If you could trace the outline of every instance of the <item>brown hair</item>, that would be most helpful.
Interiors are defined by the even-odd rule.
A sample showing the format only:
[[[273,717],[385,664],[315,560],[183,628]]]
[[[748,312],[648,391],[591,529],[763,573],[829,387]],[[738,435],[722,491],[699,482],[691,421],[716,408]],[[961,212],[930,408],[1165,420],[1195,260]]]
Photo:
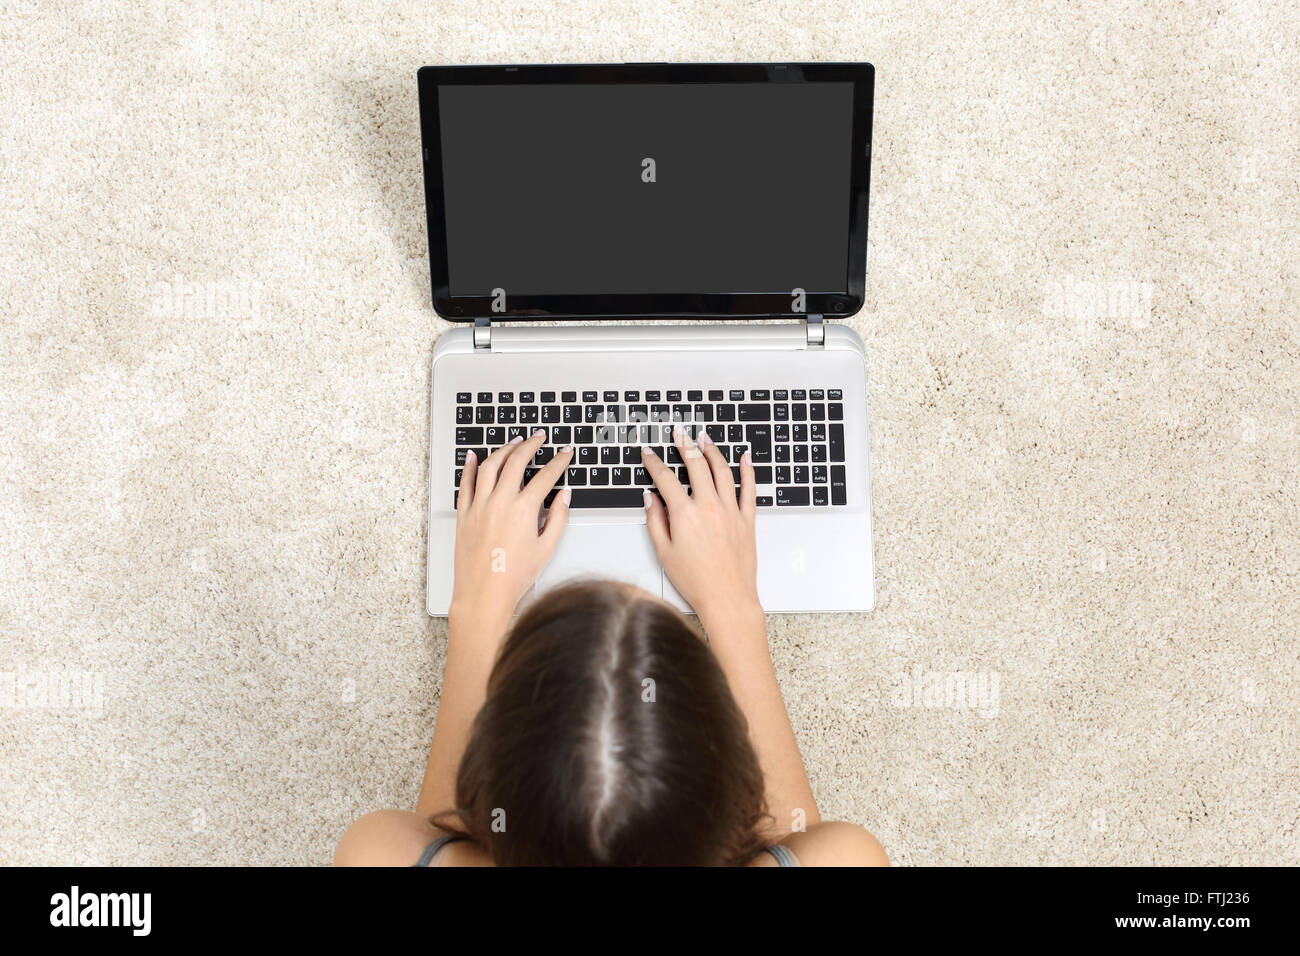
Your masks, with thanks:
[[[435,825],[470,837],[501,865],[709,865],[746,863],[765,845],[758,832],[765,815],[763,777],[747,728],[716,658],[684,618],[667,603],[615,582],[597,581],[559,586],[531,604],[515,623],[502,646],[458,771],[455,809],[432,817]]]

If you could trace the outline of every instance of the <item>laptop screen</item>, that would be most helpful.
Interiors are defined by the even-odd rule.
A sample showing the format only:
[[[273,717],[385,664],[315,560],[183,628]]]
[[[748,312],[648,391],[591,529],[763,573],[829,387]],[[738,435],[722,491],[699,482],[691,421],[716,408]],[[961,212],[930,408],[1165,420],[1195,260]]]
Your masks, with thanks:
[[[438,206],[430,209],[431,259],[439,222],[446,302],[492,303],[500,316],[607,313],[615,315],[665,311],[738,313],[736,297],[747,300],[748,315],[798,312],[798,296],[850,296],[855,185],[865,191],[865,175],[854,177],[855,85],[852,79],[797,82],[529,82],[521,75],[518,82],[440,83],[434,88],[439,175]]]

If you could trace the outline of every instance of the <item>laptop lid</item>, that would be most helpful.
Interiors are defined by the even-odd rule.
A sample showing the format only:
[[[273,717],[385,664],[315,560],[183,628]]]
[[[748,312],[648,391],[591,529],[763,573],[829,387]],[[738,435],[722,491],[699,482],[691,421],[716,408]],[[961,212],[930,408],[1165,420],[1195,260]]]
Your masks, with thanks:
[[[451,321],[654,317],[773,318],[819,313],[829,318],[853,315],[863,305],[874,68],[868,63],[793,63],[789,64],[664,64],[423,67],[418,75],[433,303],[438,314]]]

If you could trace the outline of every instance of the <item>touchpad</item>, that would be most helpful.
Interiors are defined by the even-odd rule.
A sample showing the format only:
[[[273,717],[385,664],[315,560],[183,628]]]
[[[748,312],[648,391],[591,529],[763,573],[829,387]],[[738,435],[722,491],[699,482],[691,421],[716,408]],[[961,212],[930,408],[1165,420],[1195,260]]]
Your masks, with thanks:
[[[645,524],[571,524],[564,531],[554,557],[539,576],[536,587],[538,593],[575,578],[591,578],[614,579],[633,584],[656,596],[662,596],[662,572]]]

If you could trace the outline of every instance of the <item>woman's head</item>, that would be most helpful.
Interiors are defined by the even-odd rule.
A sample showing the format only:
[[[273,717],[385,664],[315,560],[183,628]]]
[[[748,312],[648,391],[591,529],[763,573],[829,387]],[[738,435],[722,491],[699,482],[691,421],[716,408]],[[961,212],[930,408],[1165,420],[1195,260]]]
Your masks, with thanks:
[[[612,582],[586,582],[554,589],[529,606],[510,630],[489,680],[486,701],[477,718],[457,775],[457,812],[439,817],[437,823],[466,833],[490,851],[497,864],[609,865],[727,864],[747,861],[763,844],[756,831],[764,814],[762,775],[744,722],[716,659],[681,615],[663,601],[640,590]]]

